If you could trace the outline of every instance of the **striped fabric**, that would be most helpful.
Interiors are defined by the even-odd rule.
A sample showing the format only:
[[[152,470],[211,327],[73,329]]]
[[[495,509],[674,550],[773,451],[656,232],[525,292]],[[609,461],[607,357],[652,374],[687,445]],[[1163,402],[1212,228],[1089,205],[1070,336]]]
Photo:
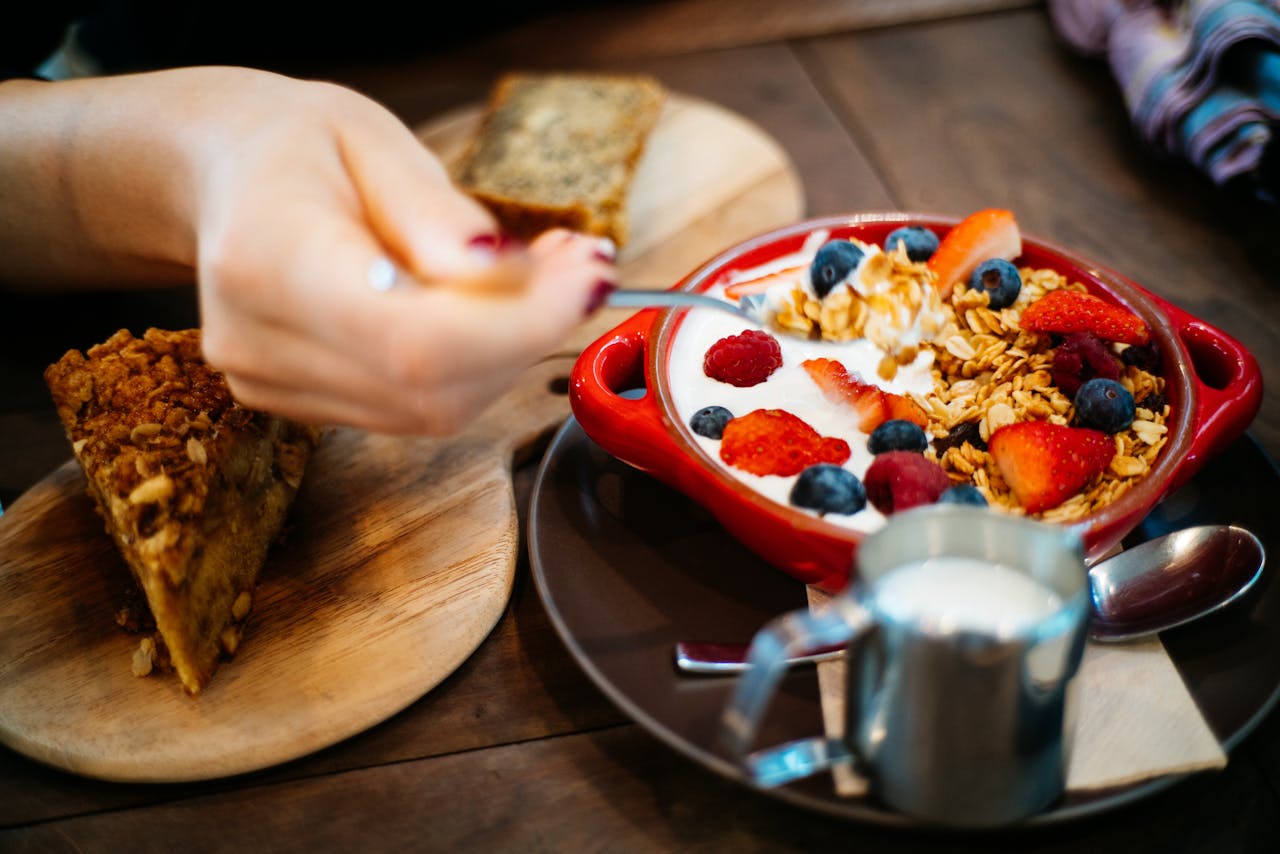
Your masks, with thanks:
[[[1065,42],[1082,54],[1106,60],[1121,91],[1137,133],[1155,151],[1164,156],[1187,161],[1206,174],[1216,185],[1243,184],[1262,197],[1275,202],[1274,181],[1269,178],[1268,152],[1280,122],[1280,0],[1126,0],[1049,0],[1051,20]]]

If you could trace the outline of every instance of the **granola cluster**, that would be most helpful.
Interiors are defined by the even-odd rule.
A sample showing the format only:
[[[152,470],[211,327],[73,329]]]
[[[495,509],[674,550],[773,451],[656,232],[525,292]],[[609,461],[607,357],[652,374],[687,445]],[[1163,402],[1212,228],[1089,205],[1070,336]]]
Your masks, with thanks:
[[[1004,309],[991,310],[986,293],[957,286],[945,304],[951,315],[942,335],[935,339],[934,389],[930,395],[911,395],[927,414],[933,445],[929,451],[957,482],[972,482],[992,504],[1013,513],[1024,513],[985,447],[994,429],[1019,421],[1040,421],[1068,425],[1074,418],[1074,403],[1053,383],[1053,341],[1050,335],[1020,330],[1019,319],[1023,307],[1054,289],[1086,290],[1053,270],[1022,268],[1024,298]],[[1133,395],[1137,408],[1133,424],[1113,436],[1117,449],[1108,469],[1074,497],[1040,515],[1046,520],[1068,522],[1087,516],[1115,500],[1148,472],[1167,440],[1165,382],[1162,377],[1136,365],[1123,363],[1119,381]]]
[[[876,370],[883,379],[893,379],[899,366],[913,362],[922,347],[934,350],[933,392],[912,397],[928,416],[928,432],[934,441],[927,454],[936,459],[956,482],[972,482],[992,504],[1014,513],[1024,513],[985,446],[993,430],[1019,421],[1045,421],[1069,426],[1074,418],[1073,400],[1055,385],[1052,373],[1055,341],[1047,334],[1021,330],[1019,321],[1023,308],[1052,290],[1087,290],[1050,269],[1021,268],[1023,296],[1007,308],[991,309],[987,293],[957,284],[948,299],[941,298],[926,264],[911,261],[901,244],[894,250],[870,255],[853,287],[838,288],[821,300],[797,283],[779,306],[776,321],[781,327],[833,342],[865,337],[887,353]],[[1135,364],[1123,364],[1119,380],[1136,401],[1136,417],[1129,427],[1115,434],[1116,453],[1108,469],[1076,496],[1040,515],[1043,519],[1067,522],[1087,516],[1115,500],[1150,470],[1167,440],[1165,379]]]
[[[900,365],[910,364],[917,358],[920,346],[943,333],[949,314],[924,262],[910,261],[902,244],[894,250],[871,254],[859,269],[858,278],[852,287],[837,288],[821,300],[797,282],[778,308],[775,321],[782,328],[823,340],[841,342],[861,338],[869,340],[887,354],[876,369],[882,379],[893,380]]]

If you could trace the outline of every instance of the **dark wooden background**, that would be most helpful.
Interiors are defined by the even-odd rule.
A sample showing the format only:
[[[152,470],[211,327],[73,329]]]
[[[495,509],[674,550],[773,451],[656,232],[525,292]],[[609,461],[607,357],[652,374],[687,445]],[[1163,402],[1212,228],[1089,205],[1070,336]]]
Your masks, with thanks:
[[[1248,344],[1259,360],[1268,392],[1251,433],[1273,457],[1280,451],[1278,213],[1241,195],[1218,191],[1183,164],[1158,160],[1135,138],[1106,65],[1071,54],[1055,37],[1042,4],[1034,2],[691,1],[611,4],[543,17],[446,52],[376,64],[298,68],[360,88],[415,125],[453,107],[482,99],[496,73],[511,67],[595,67],[652,72],[671,88],[716,101],[750,118],[782,143],[801,174],[810,214],[895,208],[958,215],[987,205],[1012,208],[1026,232],[1074,248],[1120,271]],[[1280,715],[1272,713],[1235,752],[1226,771],[1190,778],[1149,799],[1103,816],[1031,833],[945,837],[864,826],[814,815],[745,790],[687,761],[628,720],[580,672],[547,620],[523,558],[510,610],[476,654],[429,696],[378,727],[311,757],[242,778],[179,786],[116,785],[76,778],[0,749],[0,851],[346,850],[695,851],[865,850],[1226,851],[1280,850]],[[0,503],[6,504],[70,456],[39,375],[49,360],[125,325],[195,322],[189,290],[85,297],[0,298]],[[517,483],[523,512],[533,477],[533,462],[519,469]]]

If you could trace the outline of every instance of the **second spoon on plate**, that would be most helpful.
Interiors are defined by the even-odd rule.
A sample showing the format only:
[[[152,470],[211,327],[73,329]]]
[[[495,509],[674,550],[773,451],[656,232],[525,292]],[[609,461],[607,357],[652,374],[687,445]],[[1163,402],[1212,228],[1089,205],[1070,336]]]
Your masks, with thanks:
[[[1266,554],[1255,534],[1233,525],[1204,525],[1176,531],[1141,544],[1098,563],[1089,569],[1093,608],[1089,637],[1099,642],[1118,642],[1155,634],[1215,612],[1244,595],[1261,576]],[[747,665],[747,643],[679,642],[676,647],[677,668],[689,673],[718,674],[741,672]],[[792,664],[835,659],[843,654],[843,647],[822,649],[792,660]]]

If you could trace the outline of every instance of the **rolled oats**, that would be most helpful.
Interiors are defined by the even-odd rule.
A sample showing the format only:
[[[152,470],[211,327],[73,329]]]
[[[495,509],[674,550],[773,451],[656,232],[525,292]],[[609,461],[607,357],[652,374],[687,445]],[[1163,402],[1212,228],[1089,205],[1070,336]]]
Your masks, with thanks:
[[[797,284],[779,306],[775,321],[784,329],[801,332],[821,340],[838,341],[866,338],[888,354],[900,365],[911,363],[919,353],[917,341],[933,339],[943,332],[948,314],[936,288],[927,285],[930,275],[926,264],[910,261],[901,245],[896,250],[872,253],[861,267],[856,286],[839,286],[821,300]],[[884,367],[880,374],[887,379],[886,372],[897,369]]]
[[[1034,420],[1070,425],[1074,415],[1074,403],[1055,385],[1052,375],[1052,341],[1049,336],[1021,330],[1018,324],[1022,307],[1054,289],[1085,290],[1082,284],[1072,283],[1056,271],[1022,268],[1023,296],[1014,305],[996,312],[989,308],[987,294],[957,285],[945,306],[955,317],[943,323],[949,333],[935,345],[934,394],[913,397],[929,418],[928,434],[942,438],[966,421],[976,423],[983,445],[995,428],[1016,422]],[[1127,429],[1116,434],[1117,452],[1108,469],[1096,477],[1083,491],[1039,516],[1050,521],[1071,522],[1088,515],[1117,499],[1149,472],[1167,438],[1168,405],[1161,403],[1154,409],[1144,405],[1148,400],[1161,400],[1166,386],[1163,377],[1127,364],[1120,379],[1138,403],[1138,416]],[[986,449],[967,442],[936,457],[957,482],[972,482],[993,505],[1012,513],[1024,513]]]
[[[956,334],[947,339],[944,345],[947,351],[962,361],[971,362],[977,354],[973,347],[964,336],[960,334]]]

